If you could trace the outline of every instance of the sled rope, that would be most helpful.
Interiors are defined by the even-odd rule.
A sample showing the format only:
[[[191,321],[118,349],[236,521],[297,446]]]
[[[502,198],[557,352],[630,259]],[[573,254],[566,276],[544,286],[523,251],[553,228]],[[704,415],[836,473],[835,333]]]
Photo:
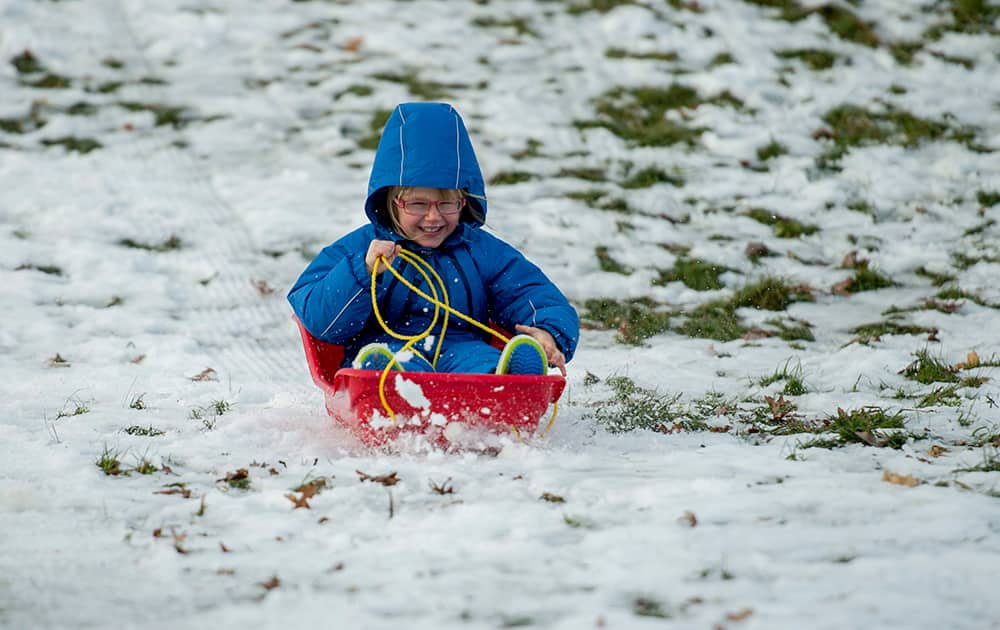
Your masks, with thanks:
[[[505,344],[511,340],[507,336],[451,307],[445,282],[429,263],[415,253],[401,249],[398,256],[411,264],[424,279],[431,291],[429,295],[409,281],[380,255],[376,258],[371,274],[371,284],[370,291],[374,315],[385,332],[395,338],[406,342],[383,369],[379,379],[379,399],[394,426],[396,413],[389,404],[385,392],[385,383],[390,372],[394,366],[401,368],[395,355],[410,351],[424,359],[435,369],[439,358],[447,326],[449,315],[453,315],[466,322],[498,338]],[[380,265],[384,265],[401,283],[422,298],[434,304],[434,311],[430,324],[421,332],[415,335],[404,335],[392,330],[383,317],[379,308],[376,293],[376,284]],[[428,360],[414,347],[418,342],[428,337],[436,326],[442,310],[445,311],[432,360]],[[550,430],[554,422],[558,408],[557,401],[553,406],[553,413],[546,426],[543,435]],[[512,431],[523,441],[515,426],[511,426]]]

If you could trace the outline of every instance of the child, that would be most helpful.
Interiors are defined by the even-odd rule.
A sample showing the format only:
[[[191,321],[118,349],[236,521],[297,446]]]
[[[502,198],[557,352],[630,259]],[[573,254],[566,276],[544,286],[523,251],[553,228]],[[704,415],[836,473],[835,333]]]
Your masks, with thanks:
[[[302,325],[316,338],[345,347],[345,365],[374,369],[383,368],[394,355],[402,370],[479,373],[546,373],[546,363],[566,374],[565,365],[572,357],[579,337],[579,316],[557,287],[515,248],[481,229],[488,211],[484,183],[463,119],[446,103],[405,103],[396,107],[385,125],[371,171],[365,208],[370,224],[354,230],[326,248],[310,263],[287,296]],[[436,307],[403,284],[393,273],[386,273],[386,264],[428,295],[433,294],[424,277],[403,250],[420,255],[444,281],[450,306],[480,323],[495,325],[516,335],[502,351],[489,345],[489,335],[457,317],[450,315],[436,362],[434,356],[444,312],[439,315],[432,337],[417,344],[413,353],[399,351],[405,343],[386,332],[373,311],[371,287],[373,269],[378,272],[375,291],[379,312],[390,329],[401,335],[417,335],[429,327]]]

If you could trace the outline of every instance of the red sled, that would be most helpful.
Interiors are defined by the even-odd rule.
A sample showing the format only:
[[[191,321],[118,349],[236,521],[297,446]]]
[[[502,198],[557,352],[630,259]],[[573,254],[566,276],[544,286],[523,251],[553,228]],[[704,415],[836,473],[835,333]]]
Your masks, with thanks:
[[[560,375],[508,375],[391,371],[385,382],[385,398],[395,414],[394,418],[384,409],[379,394],[380,371],[340,367],[344,357],[343,347],[317,340],[297,320],[310,372],[315,383],[324,392],[327,412],[368,446],[380,446],[407,434],[423,435],[438,446],[446,448],[467,428],[492,434],[516,433],[530,436],[538,430],[541,420],[551,405],[558,401],[565,386],[565,379]]]

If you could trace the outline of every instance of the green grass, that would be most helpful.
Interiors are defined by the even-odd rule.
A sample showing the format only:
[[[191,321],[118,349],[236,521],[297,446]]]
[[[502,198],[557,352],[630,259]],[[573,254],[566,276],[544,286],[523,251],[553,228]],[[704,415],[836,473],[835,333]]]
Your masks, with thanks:
[[[161,436],[165,434],[165,432],[151,425],[144,426],[138,425],[130,425],[124,429],[124,432],[130,435],[150,437]]]
[[[121,101],[116,104],[130,112],[148,112],[153,114],[155,126],[170,126],[176,129],[182,128],[195,119],[196,117],[184,107],[153,103],[147,103],[132,101]]]
[[[767,144],[757,149],[756,154],[759,161],[765,162],[788,153],[788,150],[786,146],[776,141],[772,140]]]
[[[668,331],[672,313],[664,311],[661,307],[647,298],[620,301],[609,298],[586,300],[580,317],[593,326],[618,330],[618,341],[635,346],[650,337]]]
[[[106,444],[104,450],[95,462],[97,466],[107,475],[120,475],[124,472],[120,467],[121,463],[120,460],[121,452],[110,448]]]
[[[494,185],[511,185],[529,181],[536,178],[536,174],[525,171],[514,170],[512,171],[502,171],[495,174],[489,179],[489,184]]]
[[[769,319],[765,321],[765,324],[777,328],[778,337],[785,341],[815,341],[815,337],[811,329],[812,325],[810,323],[800,320]]]
[[[971,146],[976,131],[970,127],[953,127],[950,123],[921,118],[911,113],[890,106],[881,111],[874,111],[855,105],[845,104],[826,112],[822,119],[827,127],[814,133],[815,137],[828,140],[832,145],[819,159],[820,166],[831,166],[852,148],[883,144],[913,148],[927,142],[942,140],[956,141]]]
[[[949,386],[938,387],[934,388],[931,392],[921,397],[916,404],[916,408],[924,408],[938,406],[958,406],[962,403],[957,393],[959,385],[947,385]]]
[[[677,258],[672,268],[668,270],[660,270],[658,278],[653,281],[653,285],[662,286],[675,281],[680,281],[689,288],[699,291],[716,290],[725,287],[720,280],[721,274],[731,270],[727,267],[707,262],[701,259],[691,258],[682,256]]]
[[[609,377],[606,381],[613,391],[612,399],[596,406],[585,418],[590,419],[611,433],[622,433],[639,429],[652,430],[663,430],[684,417],[683,409],[678,404],[681,394],[669,395],[661,394],[655,390],[640,387],[627,377]]]
[[[628,58],[632,59],[666,61],[671,62],[679,60],[679,54],[675,51],[657,51],[641,53],[632,52],[622,48],[613,47],[605,50],[605,57],[612,59],[621,59]]]
[[[760,386],[766,387],[774,383],[784,381],[785,385],[781,393],[785,395],[797,396],[805,394],[809,391],[802,378],[802,370],[801,365],[797,365],[794,369],[789,369],[790,361],[787,361],[782,367],[777,369],[770,375],[761,378],[758,382]]]
[[[838,58],[836,54],[832,52],[824,50],[812,48],[804,48],[800,49],[787,49],[774,52],[779,58],[800,60],[813,70],[818,71],[825,70],[831,68]]]
[[[161,243],[150,243],[142,242],[129,238],[120,239],[117,245],[132,249],[137,249],[155,252],[167,252],[179,250],[183,245],[181,239],[175,235],[171,235]]]
[[[381,136],[381,132],[392,113],[392,109],[379,109],[374,111],[369,122],[369,133],[358,140],[358,144],[360,148],[371,150],[376,150],[378,146]]]
[[[916,359],[899,372],[905,377],[923,384],[928,384],[940,382],[947,383],[957,382],[959,379],[953,368],[942,360],[931,355],[927,349],[921,349],[915,353]]]
[[[807,236],[816,233],[819,229],[817,225],[803,223],[795,219],[785,217],[763,208],[752,208],[745,213],[746,216],[762,224],[771,226],[775,236],[779,238],[797,238],[801,236]]]
[[[634,270],[616,260],[610,255],[606,246],[597,246],[595,249],[595,255],[598,260],[599,267],[601,271],[625,275],[631,275]]]
[[[539,33],[532,29],[527,20],[522,17],[511,17],[502,19],[490,16],[488,17],[480,17],[473,19],[472,24],[477,27],[488,28],[513,29],[518,37],[527,35],[532,37],[539,38]]]
[[[420,80],[418,70],[412,68],[401,72],[385,72],[372,74],[371,79],[401,84],[405,86],[412,96],[422,100],[433,101],[447,100],[454,97],[449,90],[466,88],[464,84],[446,84],[434,81]]]
[[[932,286],[942,286],[957,279],[955,275],[931,271],[922,265],[921,267],[914,271],[916,275],[926,278],[931,281]]]
[[[885,321],[865,324],[853,328],[848,331],[856,337],[851,342],[857,342],[866,345],[874,341],[879,341],[883,336],[892,335],[922,335],[936,332],[936,329],[910,324],[905,324],[895,320],[890,319]]]
[[[991,191],[979,190],[976,195],[976,198],[979,204],[984,207],[991,207],[1000,203],[1000,192],[996,191]]]
[[[665,183],[675,187],[682,187],[685,183],[684,178],[676,168],[671,173],[657,167],[647,167],[631,175],[620,183],[621,187],[627,189],[633,189],[648,188],[661,183]]]
[[[792,284],[782,279],[774,277],[767,277],[741,288],[732,299],[732,305],[737,308],[746,307],[762,310],[775,311],[785,311],[789,305],[799,302],[810,302],[814,301],[811,289],[804,285]]]
[[[700,128],[691,128],[666,116],[668,112],[696,107],[704,101],[693,88],[674,83],[667,87],[645,86],[634,88],[617,87],[598,97],[595,102],[595,109],[598,116],[596,120],[574,122],[576,127],[582,129],[598,127],[604,128],[634,146],[668,146],[676,144],[694,145],[704,130]]]
[[[103,147],[100,142],[92,138],[81,138],[73,136],[58,137],[60,138],[44,139],[40,142],[46,146],[62,146],[68,151],[86,154]]]
[[[690,337],[713,339],[720,341],[729,341],[741,338],[749,329],[743,325],[730,300],[714,300],[700,305],[686,314],[684,321],[673,329],[678,333]]]

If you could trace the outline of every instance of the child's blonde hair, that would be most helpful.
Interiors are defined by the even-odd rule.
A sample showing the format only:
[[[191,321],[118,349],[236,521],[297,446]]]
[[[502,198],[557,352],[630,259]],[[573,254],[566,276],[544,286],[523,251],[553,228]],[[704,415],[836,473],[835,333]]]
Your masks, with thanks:
[[[399,235],[405,235],[398,218],[400,210],[395,201],[417,187],[410,186],[394,186],[389,188],[386,195],[387,213],[390,225]],[[483,223],[482,217],[480,217],[477,209],[467,202],[462,210],[460,221]],[[456,189],[438,189],[443,200],[455,200],[469,197],[464,191]]]

